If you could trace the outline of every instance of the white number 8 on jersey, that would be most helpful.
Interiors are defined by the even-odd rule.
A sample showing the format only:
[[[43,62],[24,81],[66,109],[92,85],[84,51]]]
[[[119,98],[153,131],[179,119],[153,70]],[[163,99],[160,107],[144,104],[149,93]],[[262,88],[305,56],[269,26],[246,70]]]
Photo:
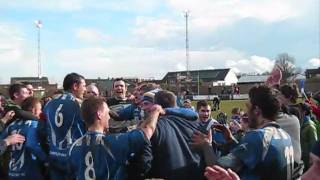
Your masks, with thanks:
[[[94,166],[93,168],[94,164],[92,154],[90,151],[86,154],[85,159],[85,163],[87,167],[85,170],[85,179],[88,180],[92,180],[96,179],[95,175]]]

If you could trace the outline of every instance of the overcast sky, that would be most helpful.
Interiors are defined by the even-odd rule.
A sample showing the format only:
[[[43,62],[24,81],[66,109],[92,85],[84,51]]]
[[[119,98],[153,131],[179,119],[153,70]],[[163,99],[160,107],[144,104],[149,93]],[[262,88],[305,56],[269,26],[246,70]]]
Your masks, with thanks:
[[[70,72],[77,72],[88,78],[126,77],[161,78],[169,71],[185,70],[185,21],[183,13],[187,8],[190,13],[189,24],[190,58],[190,69],[232,68],[237,72],[262,72],[269,71],[273,66],[274,60],[279,53],[286,52],[296,58],[296,65],[305,68],[314,68],[320,66],[320,1],[316,0],[172,0],[70,0],[57,0],[53,1],[39,0],[20,1],[16,0],[0,0],[0,83],[8,83],[11,76],[37,76],[37,30],[34,24],[35,20],[39,19],[44,23],[41,32],[41,54],[43,75],[48,77],[51,83],[61,83],[64,76]]]

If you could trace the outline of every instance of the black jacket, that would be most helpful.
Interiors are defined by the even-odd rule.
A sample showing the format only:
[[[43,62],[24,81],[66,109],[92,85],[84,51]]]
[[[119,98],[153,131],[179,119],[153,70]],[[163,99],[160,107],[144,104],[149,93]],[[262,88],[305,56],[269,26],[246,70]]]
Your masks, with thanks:
[[[173,113],[176,115],[168,115],[160,117],[157,126],[156,130],[150,141],[152,146],[145,150],[144,154],[145,166],[149,167],[147,177],[152,178],[175,179],[193,180],[196,179],[204,179],[203,175],[205,166],[204,161],[202,155],[190,146],[191,138],[195,130],[200,130],[200,125],[197,121],[193,121],[195,112],[192,116],[191,110],[187,113],[183,110],[184,113],[180,115],[177,113]]]

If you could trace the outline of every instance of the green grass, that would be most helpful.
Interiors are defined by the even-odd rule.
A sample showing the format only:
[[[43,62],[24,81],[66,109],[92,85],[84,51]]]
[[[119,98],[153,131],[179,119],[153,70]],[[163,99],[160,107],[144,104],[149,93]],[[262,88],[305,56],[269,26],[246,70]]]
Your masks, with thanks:
[[[223,112],[227,113],[228,117],[228,120],[231,116],[231,110],[235,107],[240,107],[243,111],[247,111],[246,110],[245,104],[246,100],[222,100],[220,103],[220,110],[218,111],[212,111],[211,117],[216,118],[217,114],[222,111]],[[195,108],[196,108],[196,105],[197,101],[193,101],[192,103]],[[212,101],[209,101],[209,102],[212,108]]]
[[[211,116],[216,119],[218,113],[222,111],[223,112],[227,113],[228,117],[229,120],[231,116],[231,110],[235,107],[240,107],[245,113],[246,111],[245,102],[248,100],[222,100],[220,103],[220,110],[218,111],[212,111],[212,112]],[[298,103],[303,102],[304,102],[304,99],[302,98],[298,98]],[[196,105],[197,101],[193,101],[192,104],[196,109]],[[212,101],[208,101],[210,104],[212,108]]]

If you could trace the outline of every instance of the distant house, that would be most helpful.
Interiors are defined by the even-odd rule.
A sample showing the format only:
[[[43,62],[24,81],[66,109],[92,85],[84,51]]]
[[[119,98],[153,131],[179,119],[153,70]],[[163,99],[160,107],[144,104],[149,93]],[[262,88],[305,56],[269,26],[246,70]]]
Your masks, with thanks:
[[[305,74],[307,79],[316,78],[320,78],[320,67],[316,69],[306,69]]]
[[[315,92],[319,91],[320,87],[320,67],[316,69],[306,69],[305,73],[306,79],[305,85],[305,89],[306,93],[308,91]]]
[[[193,83],[198,83],[198,82],[211,84],[211,86],[222,86],[224,85],[229,86],[233,84],[237,83],[238,79],[235,73],[230,69],[215,69],[211,70],[195,70],[189,71],[189,76],[188,78],[187,71],[183,71],[169,72],[166,74],[162,80],[163,83],[174,84],[186,82]]]
[[[269,75],[242,75],[239,79],[237,85],[241,92],[241,94],[247,94],[251,88],[257,85],[260,85],[265,83]]]
[[[250,84],[261,84],[265,82],[266,82],[267,79],[269,75],[244,75],[240,77],[237,83],[237,84],[241,85]]]
[[[189,76],[187,71],[182,71],[168,72],[161,81],[162,88],[167,89],[176,93],[178,93],[184,90],[188,91],[192,94],[216,94],[221,91],[221,87],[230,86],[237,83],[238,79],[236,75],[233,70],[229,69],[212,69],[208,70],[195,70],[189,71]]]

